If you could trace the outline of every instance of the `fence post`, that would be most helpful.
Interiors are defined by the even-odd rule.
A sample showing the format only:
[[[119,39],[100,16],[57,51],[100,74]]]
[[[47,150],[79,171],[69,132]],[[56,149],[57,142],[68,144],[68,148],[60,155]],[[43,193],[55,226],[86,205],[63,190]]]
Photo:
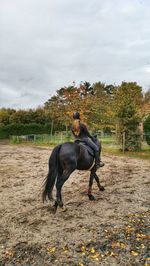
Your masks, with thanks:
[[[52,139],[53,132],[54,122],[52,119],[51,124],[51,128],[50,132],[51,138]]]
[[[36,142],[36,135],[34,135],[34,142]]]
[[[123,133],[122,146],[123,154],[125,151],[125,130]]]

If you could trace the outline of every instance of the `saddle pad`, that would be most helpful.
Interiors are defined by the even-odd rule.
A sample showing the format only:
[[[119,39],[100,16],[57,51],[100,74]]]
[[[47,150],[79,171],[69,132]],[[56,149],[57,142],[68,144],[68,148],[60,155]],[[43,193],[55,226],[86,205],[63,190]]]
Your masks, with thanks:
[[[84,141],[77,140],[74,142],[85,147],[90,155],[94,157],[94,152],[92,148],[87,145]]]

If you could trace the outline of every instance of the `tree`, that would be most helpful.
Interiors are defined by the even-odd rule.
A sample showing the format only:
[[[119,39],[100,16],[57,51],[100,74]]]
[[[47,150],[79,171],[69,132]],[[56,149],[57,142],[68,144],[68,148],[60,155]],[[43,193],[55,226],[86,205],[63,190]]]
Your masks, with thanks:
[[[122,84],[116,88],[115,97],[116,115],[117,127],[118,139],[121,145],[123,133],[124,135],[125,133],[125,150],[136,150],[140,149],[141,145],[141,137],[139,127],[139,123],[141,120],[141,109],[143,97],[142,92],[142,88],[135,82],[122,82]]]
[[[0,124],[3,125],[7,125],[9,122],[9,113],[5,110],[1,109],[0,112]]]
[[[7,108],[4,108],[0,109],[0,123],[1,125],[5,125],[9,124],[9,120],[10,116],[16,112],[14,109],[9,109],[11,108],[5,109]]]
[[[148,114],[149,116],[150,110],[150,89],[146,92],[145,92],[143,100],[142,110],[143,120]]]
[[[93,85],[93,90],[91,95],[90,96],[90,101],[88,115],[88,120],[92,128],[93,128],[96,130],[101,129],[110,128],[114,127],[114,114],[112,106],[112,103],[114,92],[115,87],[112,85],[105,85],[104,83],[98,82],[94,84]]]
[[[58,122],[59,124],[59,99],[57,94],[56,96],[52,96],[46,103],[45,101],[44,108],[46,115],[48,123],[49,121],[51,125],[51,136],[53,133],[54,127]]]
[[[63,125],[67,128],[72,122],[72,115],[74,111],[80,112],[81,120],[86,123],[88,123],[89,127],[95,130],[109,128],[114,127],[114,113],[112,107],[112,102],[114,95],[114,85],[106,85],[100,82],[96,83],[92,85],[86,81],[80,83],[78,87],[75,83],[71,85],[62,88],[57,91],[56,95],[51,97],[45,104],[45,108],[51,117],[53,117],[53,121],[58,122]]]
[[[45,109],[48,114],[52,117],[53,123],[57,121],[59,123],[65,126],[67,131],[68,126],[72,123],[72,115],[74,111],[79,111],[81,115],[82,120],[85,122],[86,118],[85,114],[88,109],[87,106],[89,102],[89,95],[92,90],[91,85],[87,82],[83,83],[82,82],[78,88],[75,84],[71,85],[67,86],[69,87],[64,87],[58,90],[57,91],[56,95],[51,97],[45,104]]]

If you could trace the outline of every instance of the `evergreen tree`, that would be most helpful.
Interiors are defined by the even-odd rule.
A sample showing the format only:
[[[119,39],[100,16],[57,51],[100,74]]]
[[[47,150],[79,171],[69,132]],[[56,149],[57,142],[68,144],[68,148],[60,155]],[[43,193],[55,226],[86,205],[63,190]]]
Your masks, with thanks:
[[[146,137],[147,144],[150,145],[150,114],[149,114],[144,123],[144,130]]]
[[[139,123],[141,120],[141,107],[143,95],[142,94],[142,88],[135,82],[122,82],[121,86],[116,87],[115,103],[116,113],[117,131],[118,139],[120,144],[122,143],[123,139],[123,135],[125,136],[124,143],[124,150],[128,151],[129,150],[139,150],[141,147],[141,136],[139,128]]]

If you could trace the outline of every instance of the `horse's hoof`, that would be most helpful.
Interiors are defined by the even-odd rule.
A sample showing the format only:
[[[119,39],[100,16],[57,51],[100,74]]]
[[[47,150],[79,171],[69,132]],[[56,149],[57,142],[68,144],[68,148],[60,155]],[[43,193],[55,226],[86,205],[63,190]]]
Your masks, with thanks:
[[[59,203],[58,201],[58,206],[61,208],[63,208],[63,202],[61,200]]]
[[[66,212],[67,210],[67,208],[63,206],[61,209],[62,212]]]
[[[53,215],[54,214],[57,212],[57,206],[55,204],[52,208]]]
[[[56,213],[58,205],[58,204],[55,200],[55,204],[51,207],[51,211],[54,215]]]
[[[48,196],[49,201],[54,201],[54,198],[52,196]]]
[[[54,204],[54,206],[51,206],[49,209],[49,211],[53,214],[55,214],[57,210],[57,208]]]
[[[104,191],[106,189],[102,186],[100,186],[99,190],[102,191]]]
[[[95,199],[96,198],[92,195],[88,195],[89,199],[89,200],[94,201]]]

